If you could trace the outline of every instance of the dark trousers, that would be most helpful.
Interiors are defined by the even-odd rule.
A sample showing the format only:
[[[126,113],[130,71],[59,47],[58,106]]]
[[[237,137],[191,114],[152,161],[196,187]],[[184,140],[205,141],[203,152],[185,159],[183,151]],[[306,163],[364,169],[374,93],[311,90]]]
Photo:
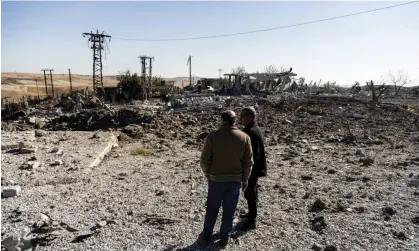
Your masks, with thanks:
[[[232,230],[235,211],[237,207],[238,202],[240,193],[241,182],[219,182],[209,181],[208,186],[208,190],[207,205],[204,226],[204,234],[208,235],[212,235],[213,231],[219,211],[222,204],[223,209],[222,222],[221,220],[220,236],[224,237],[229,236]]]
[[[256,220],[257,214],[258,191],[258,186],[257,181],[258,183],[258,177],[253,175],[252,174],[249,178],[248,182],[248,186],[245,191],[244,194],[245,199],[247,200],[249,213],[249,220]]]

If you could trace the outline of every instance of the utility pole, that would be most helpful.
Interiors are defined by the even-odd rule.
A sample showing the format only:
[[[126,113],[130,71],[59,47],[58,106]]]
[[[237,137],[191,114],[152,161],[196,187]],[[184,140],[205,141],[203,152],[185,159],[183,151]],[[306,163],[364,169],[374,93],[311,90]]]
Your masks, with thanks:
[[[48,70],[50,71],[50,78],[51,84],[52,94],[53,99],[54,97],[54,88],[53,84],[52,71],[55,71],[52,69]]]
[[[72,91],[72,84],[71,71],[72,70],[68,69],[69,74],[69,78],[70,90],[70,94]]]
[[[152,61],[154,61],[154,57],[149,57],[149,90],[151,93],[152,83]]]
[[[141,75],[143,91],[143,100],[145,100],[147,99],[146,90],[146,86],[145,88],[146,82],[146,62],[147,56],[139,56],[142,65],[141,70]]]
[[[83,33],[83,37],[87,36],[89,37],[88,41],[90,42],[89,46],[93,51],[93,93],[95,94],[97,93],[97,89],[99,86],[103,88],[102,62],[102,52],[104,49],[104,44],[106,44],[108,38],[109,43],[112,37],[109,35],[106,35],[104,32],[100,33],[97,29],[96,33],[91,32],[89,33]]]
[[[189,72],[190,86],[192,86],[192,80],[191,65],[191,60],[192,56],[191,55],[188,57],[187,66],[189,63]]]
[[[221,75],[222,69],[218,69],[219,74],[219,78],[221,78]]]
[[[48,92],[47,83],[46,73],[47,69],[44,69],[40,71],[43,71],[44,75],[45,88],[46,96],[48,96]]]
[[[40,99],[39,92],[37,79],[35,79],[36,83],[37,93],[38,99]]]
[[[150,91],[151,89],[152,70],[152,60],[154,60],[154,57],[149,57],[145,55],[143,55],[138,57],[142,61],[140,61],[142,65],[141,71],[141,75],[143,88],[143,99],[146,100],[147,98],[147,90],[146,86],[147,78],[146,74],[147,64],[147,58],[149,61],[149,67],[148,86]]]
[[[52,81],[52,76],[51,71],[54,71],[51,69],[43,69],[40,71],[43,71],[44,75],[45,88],[46,96],[47,97],[49,96],[48,89],[48,82],[49,82],[46,75],[46,71],[50,71],[51,76],[50,77],[50,81]]]

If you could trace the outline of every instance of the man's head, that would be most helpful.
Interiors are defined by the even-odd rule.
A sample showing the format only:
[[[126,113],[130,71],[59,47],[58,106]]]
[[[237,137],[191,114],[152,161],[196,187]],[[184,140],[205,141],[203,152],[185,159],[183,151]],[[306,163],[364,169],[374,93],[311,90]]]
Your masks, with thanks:
[[[256,110],[252,107],[246,107],[241,111],[240,120],[241,124],[245,126],[251,125],[251,124],[255,122],[256,118]]]
[[[224,125],[234,125],[236,122],[236,115],[234,111],[230,110],[225,110],[227,111],[222,112],[221,117],[223,126]]]

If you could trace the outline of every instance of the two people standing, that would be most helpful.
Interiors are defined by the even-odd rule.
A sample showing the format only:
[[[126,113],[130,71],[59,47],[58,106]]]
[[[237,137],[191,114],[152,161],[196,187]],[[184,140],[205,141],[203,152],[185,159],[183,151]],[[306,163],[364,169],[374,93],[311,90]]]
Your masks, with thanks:
[[[239,130],[236,124],[236,114],[230,110],[225,111],[221,115],[222,124],[220,128],[210,133],[206,138],[200,161],[203,172],[208,181],[208,192],[206,214],[204,224],[204,228],[198,239],[198,244],[202,246],[210,244],[213,231],[220,207],[223,206],[223,212],[220,233],[220,246],[223,248],[227,246],[233,226],[234,215],[237,207],[240,193],[240,187],[244,191],[245,197],[248,202],[249,213],[242,216],[248,219],[241,227],[242,230],[256,229],[257,203],[258,199],[257,192],[257,182],[259,177],[266,176],[266,161],[262,134],[256,123],[256,112],[253,108],[249,107],[242,110],[240,117],[240,121],[245,127],[243,131]]]

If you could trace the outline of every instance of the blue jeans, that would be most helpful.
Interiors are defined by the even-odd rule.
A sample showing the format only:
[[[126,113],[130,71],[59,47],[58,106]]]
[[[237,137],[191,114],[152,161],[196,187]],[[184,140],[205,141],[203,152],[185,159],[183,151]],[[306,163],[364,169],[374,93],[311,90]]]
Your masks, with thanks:
[[[221,225],[220,232],[221,237],[225,237],[230,235],[233,227],[233,223],[235,211],[237,207],[238,202],[240,193],[241,182],[220,182],[208,181],[208,192],[206,213],[204,225],[204,234],[208,235],[212,235],[213,231],[217,218],[220,206],[223,205],[223,212]]]

